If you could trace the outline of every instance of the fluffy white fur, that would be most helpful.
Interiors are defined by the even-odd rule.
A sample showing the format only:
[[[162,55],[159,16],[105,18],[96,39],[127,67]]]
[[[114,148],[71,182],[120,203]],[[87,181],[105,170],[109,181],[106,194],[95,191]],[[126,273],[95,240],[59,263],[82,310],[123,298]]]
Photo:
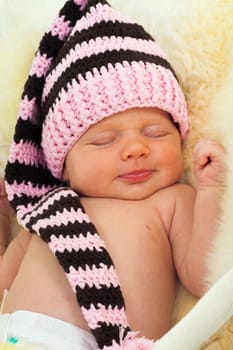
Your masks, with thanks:
[[[166,52],[177,73],[187,98],[191,125],[185,148],[185,165],[184,180],[191,183],[195,186],[192,170],[191,159],[192,148],[198,139],[206,136],[216,139],[224,145],[228,154],[227,159],[228,174],[226,180],[226,190],[223,194],[221,203],[223,210],[220,226],[217,236],[213,243],[213,248],[207,262],[209,273],[207,282],[213,284],[222,274],[233,266],[233,217],[232,213],[233,197],[233,63],[233,0],[147,0],[143,1],[135,0],[109,0],[111,4],[133,17],[149,30]],[[38,42],[54,16],[65,0],[39,0],[35,1],[27,0],[0,0],[0,65],[1,69],[0,80],[0,176],[3,172],[12,136],[21,92],[29,70],[34,53],[38,46]],[[178,294],[178,301],[175,313],[175,321],[193,306],[196,300],[181,288]],[[219,346],[212,349],[224,349]],[[225,350],[232,349],[226,346]]]

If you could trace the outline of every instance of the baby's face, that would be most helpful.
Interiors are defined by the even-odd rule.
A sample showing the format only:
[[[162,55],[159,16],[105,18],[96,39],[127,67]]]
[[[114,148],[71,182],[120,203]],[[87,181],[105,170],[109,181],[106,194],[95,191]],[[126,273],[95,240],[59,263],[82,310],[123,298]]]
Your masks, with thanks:
[[[88,129],[86,133],[80,138],[69,152],[66,158],[64,173],[64,180],[70,183],[71,187],[82,195],[90,197],[101,197],[134,200],[145,199],[155,192],[175,183],[180,179],[182,172],[182,155],[181,138],[177,129],[170,119],[167,113],[155,108],[135,108],[114,115],[105,119]]]

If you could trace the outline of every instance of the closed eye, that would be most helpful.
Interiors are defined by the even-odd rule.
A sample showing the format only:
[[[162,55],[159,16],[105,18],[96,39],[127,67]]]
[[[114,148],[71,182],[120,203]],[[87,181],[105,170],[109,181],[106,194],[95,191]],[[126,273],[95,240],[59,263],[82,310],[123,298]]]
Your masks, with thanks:
[[[90,140],[89,139],[89,144],[96,146],[102,146],[107,145],[112,143],[116,140],[117,136],[115,133],[109,133],[105,134],[106,133],[97,135]]]
[[[143,130],[143,135],[147,137],[154,138],[161,138],[167,136],[169,133],[169,131],[156,125],[152,125],[145,127]]]

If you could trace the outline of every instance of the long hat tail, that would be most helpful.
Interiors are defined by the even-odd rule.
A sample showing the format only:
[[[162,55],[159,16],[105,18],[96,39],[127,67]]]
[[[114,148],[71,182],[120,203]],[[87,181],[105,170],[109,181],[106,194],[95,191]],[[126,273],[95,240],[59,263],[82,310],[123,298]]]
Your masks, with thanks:
[[[13,141],[5,173],[7,191],[10,202],[15,210],[20,224],[29,231],[37,234],[45,241],[63,268],[91,331],[94,335],[100,349],[120,343],[120,334],[124,328],[126,334],[129,328],[125,313],[125,306],[118,279],[112,260],[104,244],[81,204],[78,195],[60,181],[53,177],[46,164],[41,144],[42,123],[40,111],[42,92],[46,76],[54,62],[59,51],[65,44],[76,22],[96,1],[74,0],[68,0],[42,39],[33,61],[31,70],[23,92]]]

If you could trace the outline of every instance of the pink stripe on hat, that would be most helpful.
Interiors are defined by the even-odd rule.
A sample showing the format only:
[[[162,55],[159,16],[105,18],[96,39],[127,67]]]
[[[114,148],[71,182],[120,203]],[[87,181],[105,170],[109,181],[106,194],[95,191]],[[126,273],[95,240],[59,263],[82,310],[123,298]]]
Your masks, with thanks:
[[[30,182],[24,183],[20,183],[20,184],[15,181],[9,186],[7,183],[6,186],[7,190],[9,199],[13,198],[15,193],[16,193],[19,195],[17,196],[26,195],[34,197],[40,197],[41,195],[46,193],[51,189],[50,186],[45,186],[45,185],[41,187],[37,186],[32,186],[34,185]]]
[[[111,7],[109,5],[105,4],[98,3],[94,8],[94,6],[90,8],[89,12],[78,21],[77,22],[71,34],[72,36],[76,32],[80,32],[89,28],[93,27],[94,24],[99,23],[103,21],[105,22],[112,21],[114,22],[118,21],[122,23],[134,23],[134,21],[122,15],[122,14]]]
[[[80,250],[84,250],[82,251],[88,250],[93,251],[94,249],[98,251],[101,251],[103,247],[103,242],[100,238],[100,237],[97,233],[93,235],[93,234],[88,233],[85,237],[82,233],[78,236],[74,236],[70,237],[68,236],[64,237],[60,235],[57,237],[54,235],[51,237],[50,244],[52,251],[63,252],[66,250],[70,252],[73,250],[77,251]]]
[[[56,214],[51,216],[47,219],[43,219],[43,224],[41,223],[39,219],[38,221],[33,227],[36,232],[39,228],[37,227],[46,228],[48,225],[52,227],[58,227],[62,225],[66,225],[70,222],[75,222],[77,219],[80,223],[85,222],[89,222],[89,218],[88,218],[87,214],[83,213],[81,209],[80,208],[76,211],[73,207],[71,210],[67,210],[66,208],[61,212],[56,212]]]
[[[75,192],[71,190],[68,189],[64,190],[62,188],[58,190],[60,191],[54,191],[54,193],[47,193],[44,196],[42,201],[38,203],[36,207],[32,205],[31,207],[30,205],[24,208],[26,209],[21,217],[24,216],[23,220],[22,221],[25,227],[29,223],[30,219],[41,215],[48,210],[49,206],[51,207],[61,200],[63,197],[67,197],[69,196],[74,198],[75,196]],[[81,209],[80,208],[77,212],[81,211]],[[50,191],[53,188],[49,188]],[[31,211],[33,207],[33,211],[31,213]],[[28,215],[26,214],[29,213]],[[82,215],[78,216],[79,217]]]
[[[77,285],[81,288],[85,288],[85,286],[93,287],[94,286],[97,288],[101,288],[102,284],[108,287],[111,286],[117,287],[119,285],[119,281],[117,277],[113,266],[109,267],[103,264],[100,264],[100,267],[95,267],[97,266],[93,265],[91,267],[87,265],[85,270],[80,267],[77,270],[72,266],[71,265],[69,273],[67,273],[67,277],[74,291],[76,288]]]
[[[119,335],[120,341],[118,344],[114,339],[111,346],[104,345],[103,350],[155,350],[156,348],[156,343],[160,340],[156,341],[153,341],[148,339],[144,337],[139,337],[139,332],[135,332],[129,331],[125,337],[124,331],[124,327],[119,329]]]
[[[36,55],[34,60],[33,61],[32,67],[30,73],[30,75],[34,75],[35,74],[38,78],[42,77],[46,75],[49,68],[51,64],[52,59],[46,57],[46,54],[42,54],[42,55],[38,52]]]
[[[59,36],[57,37],[61,40],[63,40],[68,36],[72,29],[72,27],[70,27],[70,22],[68,21],[66,21],[64,16],[57,16],[51,26],[48,31],[49,32],[54,36]]]
[[[21,139],[17,145],[14,141],[11,146],[11,152],[9,158],[9,163],[13,163],[17,161],[21,164],[29,165],[33,165],[37,167],[40,166],[46,167],[46,163],[44,159],[44,155],[42,149],[39,149],[31,143],[27,141],[25,142]]]
[[[92,304],[90,308],[86,309],[82,306],[82,311],[88,321],[88,324],[90,324],[92,329],[95,329],[99,327],[99,323],[104,322],[108,324],[115,325],[120,325],[127,328],[128,324],[125,315],[124,309],[119,309],[116,307],[113,308],[110,304],[107,308],[105,306],[100,304],[98,305],[98,309]]]
[[[109,51],[116,50],[131,50],[145,53],[166,58],[159,45],[152,41],[127,37],[124,38],[120,37],[111,36],[110,38],[106,37],[102,38],[98,37],[87,42],[81,44],[77,44],[70,52],[56,67],[47,78],[47,82],[46,86],[43,91],[42,101],[44,101],[46,96],[48,95],[51,89],[59,78],[71,64],[75,62],[79,59],[81,59]]]
[[[19,117],[23,120],[29,120],[33,121],[33,115],[35,114],[36,104],[36,99],[34,98],[33,97],[30,101],[27,95],[21,100],[19,108]]]

